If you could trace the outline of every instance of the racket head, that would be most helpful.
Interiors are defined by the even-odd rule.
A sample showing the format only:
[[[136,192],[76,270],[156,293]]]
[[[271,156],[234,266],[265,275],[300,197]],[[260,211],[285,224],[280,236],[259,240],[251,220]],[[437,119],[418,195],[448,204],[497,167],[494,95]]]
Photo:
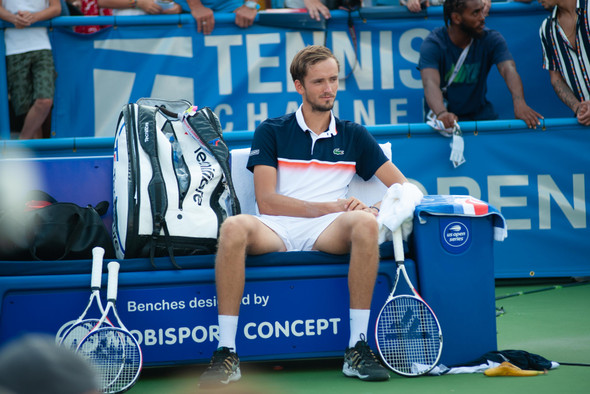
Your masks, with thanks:
[[[439,322],[430,307],[422,300],[416,296],[400,295],[388,300],[380,311],[376,324],[375,335],[378,352],[386,365],[396,373],[405,376],[418,376],[426,374],[436,366],[442,353],[443,338]]]
[[[108,327],[112,327],[112,325],[108,319],[103,320],[101,324],[101,319],[95,318],[90,318],[88,319],[84,319],[70,326],[63,334],[59,342],[60,345],[75,350],[85,337],[95,328]],[[96,326],[100,323],[100,327]]]
[[[100,391],[106,393],[118,393],[126,391],[134,385],[138,379],[142,368],[143,360],[141,349],[135,337],[127,331],[114,327],[104,327],[93,331],[84,338],[79,344],[76,351],[90,362],[96,369],[99,382]]]

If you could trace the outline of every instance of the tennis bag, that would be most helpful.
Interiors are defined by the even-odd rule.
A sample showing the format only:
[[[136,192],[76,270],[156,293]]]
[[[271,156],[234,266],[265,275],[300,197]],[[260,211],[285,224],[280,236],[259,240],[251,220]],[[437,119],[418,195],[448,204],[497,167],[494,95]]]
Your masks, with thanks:
[[[221,127],[215,113],[207,107],[198,110],[187,101],[169,101],[157,99],[140,99],[137,104],[127,104],[123,108],[118,121],[114,146],[113,187],[113,239],[117,258],[149,257],[154,266],[154,257],[169,255],[174,266],[179,268],[173,256],[215,253],[220,225],[228,216],[240,213],[240,207],[232,182],[229,162],[230,152],[222,137]]]

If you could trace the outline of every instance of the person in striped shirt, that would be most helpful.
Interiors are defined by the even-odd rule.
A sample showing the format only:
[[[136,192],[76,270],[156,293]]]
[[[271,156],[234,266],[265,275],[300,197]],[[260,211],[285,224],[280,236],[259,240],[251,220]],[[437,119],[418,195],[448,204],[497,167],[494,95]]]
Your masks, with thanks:
[[[543,68],[549,70],[551,83],[557,95],[574,113],[579,123],[585,125],[590,125],[590,62],[589,58],[590,48],[590,28],[588,24],[588,0],[538,0],[544,8],[551,11],[551,15],[544,20],[539,31],[543,52]]]

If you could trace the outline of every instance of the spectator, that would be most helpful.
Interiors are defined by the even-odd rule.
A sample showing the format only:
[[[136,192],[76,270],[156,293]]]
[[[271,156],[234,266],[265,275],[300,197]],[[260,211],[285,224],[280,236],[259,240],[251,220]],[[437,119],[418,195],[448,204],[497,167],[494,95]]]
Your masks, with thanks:
[[[136,15],[155,14],[153,15],[162,14],[178,14],[182,12],[181,5],[171,0],[98,0],[98,6],[101,8],[108,8],[112,10],[113,15]]]
[[[395,183],[406,183],[406,178],[384,154],[379,145],[363,126],[336,118],[332,111],[338,87],[339,64],[330,50],[322,46],[309,46],[300,51],[293,59],[290,69],[295,88],[304,101],[296,112],[262,122],[255,131],[247,167],[254,173],[255,194],[260,215],[254,216],[244,214],[228,217],[221,226],[215,269],[219,319],[219,343],[209,366],[199,379],[199,387],[219,386],[240,379],[241,375],[236,347],[236,334],[239,310],[245,281],[245,256],[294,250],[316,250],[337,254],[350,254],[349,276],[350,336],[344,359],[343,373],[347,376],[368,380],[388,380],[389,376],[366,342],[371,302],[379,261],[377,208],[367,206],[354,197],[345,197],[351,179],[356,172],[365,180],[375,175],[388,187]]]
[[[588,0],[538,0],[547,10],[551,10],[551,15],[544,20],[539,30],[543,52],[543,68],[549,71],[551,84],[558,97],[565,104],[573,111],[579,123],[585,125],[590,125],[590,68],[590,62],[588,55],[590,48],[590,32],[588,28]]]
[[[188,4],[190,11],[197,24],[197,31],[207,35],[213,31],[215,24],[214,12],[230,13],[231,12],[235,13],[235,24],[240,27],[245,28],[249,27],[253,24],[260,6],[257,1],[251,0],[244,1],[242,0],[183,0],[178,2],[182,5],[183,1]]]
[[[493,106],[486,98],[488,74],[492,65],[496,65],[512,96],[515,118],[524,120],[529,128],[536,128],[542,116],[528,106],[524,98],[522,82],[505,40],[499,32],[485,28],[484,3],[480,0],[447,0],[443,7],[445,26],[433,30],[423,42],[420,51],[419,68],[423,82],[426,110],[430,109],[446,128],[451,129],[455,121],[476,120],[493,120],[499,118]],[[465,54],[463,64],[458,64],[462,54]]]
[[[14,25],[14,28],[6,28],[4,36],[6,52],[6,75],[9,95],[16,116],[25,115],[23,126],[20,133],[20,139],[30,139],[43,138],[42,125],[49,117],[53,103],[56,75],[50,41],[46,27],[30,27],[34,23],[59,16],[61,12],[60,0],[31,0],[27,2],[16,0],[2,0],[0,7],[0,18]]]
[[[61,0],[61,8],[62,8],[60,16],[74,16],[82,15],[81,10],[80,12],[81,5],[81,1],[79,0]]]
[[[94,370],[85,359],[67,348],[56,346],[54,338],[45,335],[29,334],[21,338],[12,341],[3,347],[0,353],[0,392],[5,392],[13,394],[98,394],[98,380]]]
[[[99,8],[97,0],[78,0],[80,6],[80,10],[83,16],[108,16],[112,15],[111,9]],[[75,26],[74,29],[75,32],[85,34],[92,34],[107,26],[85,25],[82,26]]]

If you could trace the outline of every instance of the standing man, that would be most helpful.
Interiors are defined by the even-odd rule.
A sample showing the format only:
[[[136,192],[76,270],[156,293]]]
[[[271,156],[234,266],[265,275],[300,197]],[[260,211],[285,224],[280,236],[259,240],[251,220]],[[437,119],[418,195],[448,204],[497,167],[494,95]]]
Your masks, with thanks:
[[[245,256],[265,253],[297,250],[301,251],[316,250],[334,254],[351,254],[348,278],[350,301],[350,337],[344,358],[343,374],[365,380],[388,380],[389,374],[379,362],[366,341],[371,301],[379,263],[377,208],[367,206],[354,197],[345,198],[348,186],[355,172],[366,180],[375,175],[388,187],[395,183],[408,182],[404,176],[384,154],[379,145],[363,126],[336,118],[332,112],[339,82],[339,63],[330,50],[322,46],[308,46],[299,52],[292,61],[290,71],[296,90],[302,97],[302,103],[297,112],[264,121],[259,125],[253,138],[248,167],[253,173],[256,200],[260,215],[254,216],[244,214],[230,217],[222,224],[215,267],[219,320],[219,346],[199,382],[200,387],[224,384],[240,379],[239,359],[236,348],[236,336],[239,310],[245,282]]]
[[[539,0],[543,7],[552,11],[550,16],[543,21],[539,32],[543,50],[543,68],[549,71],[551,84],[558,97],[573,111],[579,123],[585,125],[590,125],[590,68],[589,56],[590,52],[590,36],[588,16],[588,0]]]
[[[493,106],[486,98],[488,73],[494,64],[505,81],[513,100],[515,118],[524,120],[530,129],[540,124],[541,115],[529,107],[525,102],[522,82],[505,40],[499,32],[485,28],[485,9],[483,0],[446,0],[443,6],[445,25],[432,31],[421,46],[419,64],[424,89],[426,110],[430,109],[447,128],[452,128],[455,121],[482,120],[493,120],[499,118]],[[464,59],[461,65],[462,53]]]
[[[183,0],[177,2],[181,4],[185,1],[188,5],[191,13],[197,24],[197,31],[207,35],[213,31],[215,24],[214,12],[235,13],[235,24],[241,28],[245,28],[249,27],[253,24],[260,6],[257,1],[251,0],[243,1],[245,0]]]
[[[46,27],[30,27],[34,23],[59,16],[61,12],[60,0],[1,0],[0,5],[0,18],[16,26],[5,30],[6,62],[8,91],[14,111],[17,116],[26,114],[20,135],[20,139],[31,139],[42,138],[42,125],[49,116],[53,103],[56,75],[49,37]]]

